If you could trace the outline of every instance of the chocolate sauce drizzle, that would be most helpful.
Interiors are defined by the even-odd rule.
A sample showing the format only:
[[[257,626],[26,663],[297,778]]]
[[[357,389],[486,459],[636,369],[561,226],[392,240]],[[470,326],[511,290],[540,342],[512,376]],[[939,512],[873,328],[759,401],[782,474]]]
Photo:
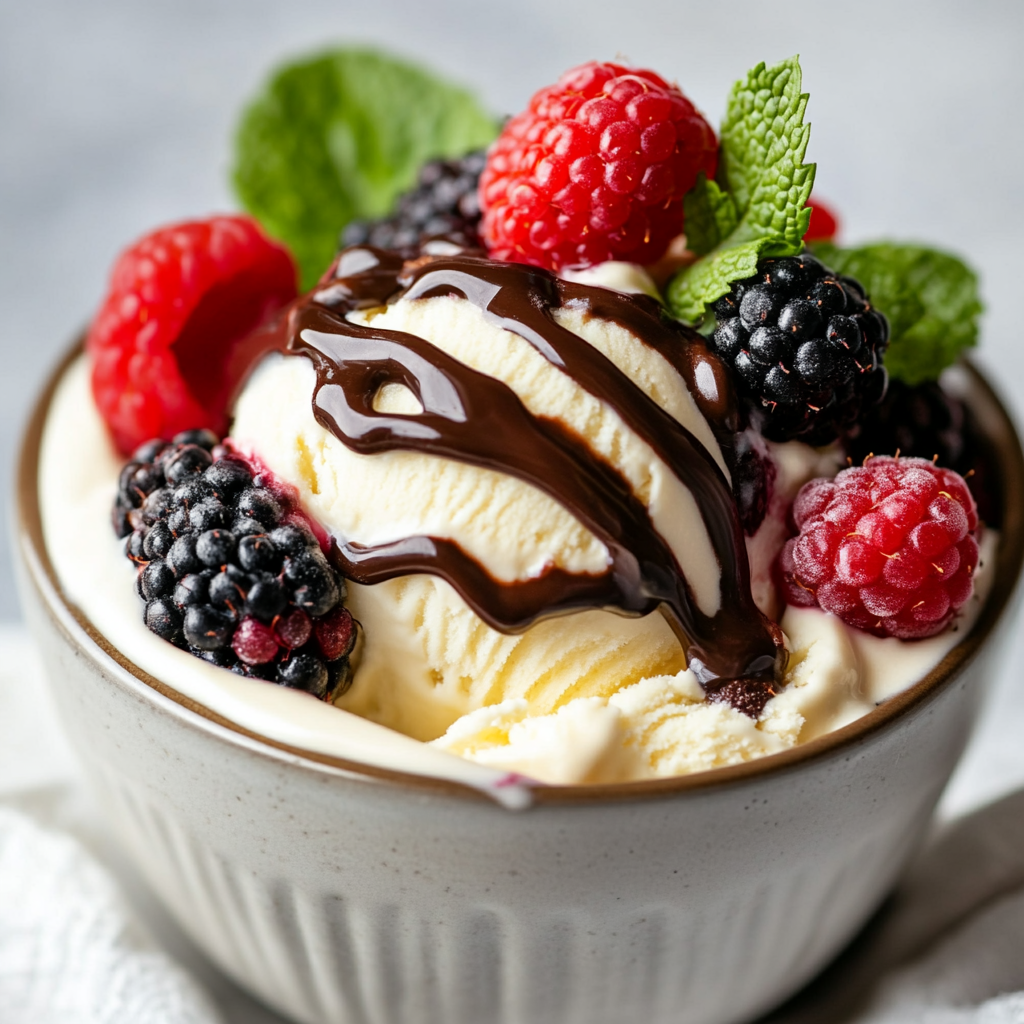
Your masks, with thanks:
[[[556,322],[554,312],[563,306],[621,325],[667,359],[679,371],[713,430],[724,439],[736,430],[735,405],[725,371],[697,334],[665,318],[655,300],[562,281],[544,270],[465,254],[407,260],[402,254],[360,247],[342,252],[331,281],[294,303],[275,331],[238,354],[235,370],[254,365],[256,354],[274,348],[311,359],[318,373],[312,408],[319,423],[355,452],[368,455],[401,449],[440,456],[516,476],[557,500],[607,547],[611,565],[601,574],[573,574],[552,566],[535,579],[500,583],[452,541],[418,535],[371,548],[340,539],[331,554],[341,571],[358,583],[373,584],[403,575],[426,573],[446,579],[481,618],[502,632],[520,632],[539,619],[585,608],[603,608],[634,616],[660,609],[682,643],[689,664],[709,695],[756,717],[777,689],[784,659],[780,630],[762,615],[752,600],[743,534],[728,482],[705,446],[594,347]],[[613,409],[639,438],[644,440],[694,496],[720,566],[720,608],[712,617],[701,612],[673,553],[622,475],[558,420],[531,414],[507,384],[470,368],[418,336],[348,321],[347,314],[401,298],[414,300],[455,295],[475,305],[489,322],[515,333],[589,393]],[[419,398],[423,413],[398,415],[374,410],[374,397],[384,384],[403,384]]]

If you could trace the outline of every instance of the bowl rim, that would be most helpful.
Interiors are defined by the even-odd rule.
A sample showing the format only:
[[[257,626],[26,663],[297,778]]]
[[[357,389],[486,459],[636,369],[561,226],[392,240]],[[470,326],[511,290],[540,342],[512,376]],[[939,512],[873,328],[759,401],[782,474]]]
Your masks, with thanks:
[[[973,628],[922,680],[889,698],[857,720],[805,744],[739,764],[678,776],[629,782],[564,785],[531,783],[532,806],[599,803],[674,797],[715,788],[731,788],[764,777],[772,777],[848,752],[879,731],[893,726],[903,715],[936,697],[963,673],[1013,602],[1024,559],[1024,451],[1008,410],[990,384],[974,365],[964,359],[971,394],[966,401],[976,416],[984,405],[989,415],[979,417],[999,463],[1002,490],[1002,523],[991,592]],[[74,646],[84,646],[68,627],[67,618],[74,622],[94,646],[84,652],[109,672],[111,661],[134,679],[140,695],[152,690],[171,701],[169,709],[183,721],[220,739],[272,759],[293,764],[297,758],[314,770],[408,787],[416,790],[479,800],[494,805],[493,797],[468,783],[366,764],[285,744],[246,729],[188,697],[125,658],[64,594],[44,542],[38,486],[38,465],[45,422],[56,388],[67,371],[84,350],[84,336],[79,336],[57,363],[37,397],[21,440],[15,482],[15,527],[19,552],[52,622]]]

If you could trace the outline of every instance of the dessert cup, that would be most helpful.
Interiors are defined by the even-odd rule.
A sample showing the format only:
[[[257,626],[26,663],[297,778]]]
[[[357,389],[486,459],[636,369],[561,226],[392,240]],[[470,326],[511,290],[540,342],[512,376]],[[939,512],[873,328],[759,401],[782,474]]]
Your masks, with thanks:
[[[304,1024],[554,1024],[564,1022],[728,1024],[753,1018],[793,993],[841,948],[879,904],[920,839],[965,742],[1010,630],[1024,550],[1024,458],[1008,414],[980,374],[966,367],[966,400],[991,446],[1003,494],[1000,542],[991,594],[973,630],[928,676],[857,721],[805,745],[743,765],[677,778],[605,785],[537,787],[529,806],[512,810],[469,786],[290,749],[243,730],[175,692],[173,679],[155,679],[127,661],[62,594],[42,537],[37,482],[41,435],[54,389],[74,350],[43,392],[29,423],[19,462],[16,526],[21,590],[27,617],[43,654],[65,726],[115,834],[150,885],[193,939],[231,976],[282,1013]]]

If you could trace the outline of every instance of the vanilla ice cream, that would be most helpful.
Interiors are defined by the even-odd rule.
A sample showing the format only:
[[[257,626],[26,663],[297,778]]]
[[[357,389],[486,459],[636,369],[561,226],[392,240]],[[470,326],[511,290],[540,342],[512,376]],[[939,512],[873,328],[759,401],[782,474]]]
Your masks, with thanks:
[[[607,549],[553,498],[511,476],[446,459],[399,451],[369,456],[354,453],[315,420],[308,397],[316,386],[313,366],[306,360],[273,355],[255,372],[237,406],[231,438],[242,451],[257,454],[275,475],[297,486],[303,506],[334,535],[365,545],[386,543],[413,534],[453,539],[499,580],[526,579],[553,565],[574,573],[602,572],[608,565]],[[657,615],[629,619],[610,611],[592,610],[541,622],[521,635],[507,635],[485,625],[445,581],[431,576],[409,576],[368,587],[351,586],[350,608],[365,627],[366,640],[355,683],[341,705],[425,741],[436,738],[461,715],[503,698],[528,697],[533,709],[546,713],[579,696],[606,696],[642,678],[675,673],[686,667],[682,649],[665,620]],[[692,496],[607,406],[603,406],[516,335],[493,326],[467,301],[448,297],[403,301],[363,316],[375,326],[419,335],[469,365],[509,384],[532,411],[562,418],[620,468],[652,509],[652,518],[672,544],[703,608],[713,615],[719,604],[718,566]],[[706,444],[726,473],[717,443],[679,375],[661,357],[617,325],[588,322],[570,311],[561,321],[607,355]],[[402,395],[384,396],[395,412]]]

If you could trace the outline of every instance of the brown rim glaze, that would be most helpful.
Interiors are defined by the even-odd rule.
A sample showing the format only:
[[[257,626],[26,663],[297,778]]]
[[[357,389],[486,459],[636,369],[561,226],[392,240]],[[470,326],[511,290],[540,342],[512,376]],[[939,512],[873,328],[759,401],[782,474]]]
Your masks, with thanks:
[[[537,785],[533,792],[533,806],[631,799],[664,798],[696,790],[740,784],[758,776],[774,775],[848,750],[877,731],[891,725],[905,713],[931,699],[954,682],[973,659],[1010,604],[1024,561],[1024,453],[1008,412],[987,381],[969,362],[966,367],[971,385],[967,401],[997,456],[1002,488],[1002,526],[992,590],[974,628],[927,676],[849,725],[800,746],[737,765],[668,778],[619,783],[584,785]],[[16,481],[16,496],[18,544],[33,583],[40,592],[52,622],[74,643],[79,643],[62,620],[61,612],[72,619],[91,640],[95,649],[87,652],[99,665],[108,658],[138,680],[197,717],[181,715],[193,725],[203,727],[207,722],[256,742],[255,750],[278,760],[284,754],[303,759],[313,771],[319,765],[366,778],[449,795],[492,801],[480,789],[458,782],[377,767],[296,748],[248,731],[183,695],[127,660],[64,595],[44,545],[38,493],[38,464],[44,424],[58,382],[83,347],[80,339],[60,362],[46,384],[34,408],[21,444]],[[228,743],[232,739],[219,731],[214,735]]]

